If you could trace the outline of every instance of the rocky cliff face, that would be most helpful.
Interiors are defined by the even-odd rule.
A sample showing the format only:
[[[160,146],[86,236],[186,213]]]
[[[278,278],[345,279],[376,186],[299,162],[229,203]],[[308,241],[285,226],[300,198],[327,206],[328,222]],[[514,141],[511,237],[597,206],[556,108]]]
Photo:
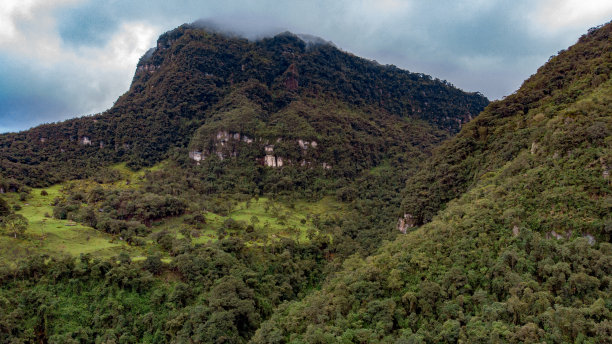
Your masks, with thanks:
[[[331,165],[325,162],[319,163],[307,159],[308,150],[317,149],[318,145],[317,141],[309,141],[301,139],[288,143],[297,145],[302,151],[301,159],[292,160],[286,157],[275,154],[274,147],[270,142],[281,142],[282,138],[278,138],[271,140],[259,138],[252,138],[244,134],[225,131],[219,131],[212,140],[213,149],[206,149],[190,150],[188,154],[189,158],[195,161],[198,165],[209,157],[214,156],[222,160],[232,157],[238,157],[241,153],[241,149],[246,145],[248,146],[255,145],[261,153],[256,156],[255,161],[267,167],[279,168],[285,165],[292,165],[311,168],[315,166],[319,166],[325,169],[331,169]]]

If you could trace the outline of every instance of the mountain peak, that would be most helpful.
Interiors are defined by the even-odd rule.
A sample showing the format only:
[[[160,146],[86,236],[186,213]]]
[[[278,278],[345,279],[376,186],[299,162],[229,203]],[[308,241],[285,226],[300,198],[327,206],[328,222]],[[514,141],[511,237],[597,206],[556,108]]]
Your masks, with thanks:
[[[393,127],[414,131],[414,125],[409,130],[406,125],[417,123],[427,138],[424,146],[443,133],[455,133],[489,103],[481,94],[463,92],[449,84],[425,75],[378,64],[343,51],[321,38],[284,32],[271,37],[250,40],[202,22],[182,25],[161,35],[155,47],[146,52],[138,63],[129,92],[120,97],[109,111],[98,115],[35,128],[19,135],[35,137],[30,145],[35,152],[29,159],[9,158],[5,171],[25,168],[34,172],[15,177],[27,179],[26,184],[46,185],[59,175],[52,172],[60,162],[49,158],[57,152],[75,151],[67,155],[69,159],[82,160],[75,165],[88,169],[89,158],[105,164],[127,160],[132,167],[149,166],[165,158],[171,149],[191,149],[202,153],[218,151],[207,146],[211,135],[225,131],[273,141],[289,136],[296,140],[323,142],[315,160],[318,165],[339,166],[353,159],[363,159],[353,163],[351,175],[376,164],[383,158],[386,143],[399,146],[418,144],[409,136],[404,140]],[[360,139],[340,143],[331,139],[340,134]],[[62,180],[71,175],[82,175],[83,171],[78,169],[62,171]],[[280,157],[296,161],[300,154],[286,152]],[[377,149],[366,158],[357,156],[355,152]],[[87,137],[91,145],[74,145]],[[303,123],[301,130],[291,130],[294,123]],[[253,157],[252,162],[264,157],[263,150]],[[40,138],[45,138],[44,150],[39,152]],[[8,158],[16,152],[10,148],[5,153]],[[347,113],[355,113],[349,121]],[[367,145],[366,137],[374,140]],[[348,152],[341,155],[333,150]],[[365,134],[357,133],[368,128]]]

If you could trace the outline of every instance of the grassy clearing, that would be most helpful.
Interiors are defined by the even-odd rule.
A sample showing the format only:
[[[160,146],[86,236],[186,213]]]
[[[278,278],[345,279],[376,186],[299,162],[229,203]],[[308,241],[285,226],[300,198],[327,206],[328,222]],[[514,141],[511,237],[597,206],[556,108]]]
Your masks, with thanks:
[[[87,253],[97,257],[111,257],[123,251],[128,252],[134,260],[145,259],[146,255],[158,252],[160,247],[149,237],[144,247],[133,247],[113,236],[69,220],[59,220],[52,217],[54,199],[66,196],[65,190],[76,189],[84,193],[98,187],[109,189],[139,188],[146,172],[158,170],[164,167],[163,162],[151,168],[133,172],[122,163],[110,167],[120,172],[122,178],[111,183],[100,184],[92,180],[73,180],[42,189],[32,189],[25,202],[20,200],[19,194],[11,193],[2,195],[10,205],[21,207],[15,212],[26,217],[30,225],[24,237],[15,239],[8,236],[0,236],[0,259],[9,262],[31,254],[42,253],[54,256],[66,254],[76,256]],[[274,200],[262,197],[237,203],[227,217],[209,212],[205,214],[206,222],[200,229],[184,222],[187,215],[161,220],[152,227],[153,232],[166,230],[180,238],[184,237],[179,231],[184,228],[191,229],[193,244],[217,241],[221,235],[240,236],[249,244],[260,244],[285,238],[307,241],[309,233],[317,233],[317,222],[325,219],[330,214],[342,214],[347,210],[331,196],[315,202]],[[229,219],[236,221],[241,229],[227,228],[226,224]],[[248,225],[252,226],[253,231],[245,231]],[[40,195],[44,189],[47,195]],[[166,256],[165,261],[170,261]]]
[[[108,183],[99,183],[91,179],[74,180],[60,184],[61,188],[74,188],[84,192],[88,192],[95,188],[112,189],[118,189],[122,190],[129,189],[136,189],[140,187],[146,173],[149,172],[153,172],[161,169],[166,166],[166,162],[161,162],[151,167],[135,171],[128,168],[125,163],[120,163],[110,166],[111,169],[119,172],[121,177],[116,181]]]
[[[12,206],[17,205],[22,208],[15,212],[27,218],[29,225],[24,237],[16,239],[6,236],[0,236],[0,257],[3,261],[8,262],[36,253],[42,253],[54,256],[66,254],[75,256],[88,253],[98,257],[109,257],[117,254],[121,251],[128,251],[134,254],[140,254],[142,250],[129,246],[124,242],[112,236],[89,227],[67,220],[59,220],[52,217],[53,209],[51,205],[55,198],[64,196],[62,190],[74,188],[87,192],[96,187],[112,189],[138,188],[146,172],[158,170],[164,167],[163,162],[150,168],[132,172],[123,162],[110,167],[120,172],[122,178],[112,183],[101,184],[89,179],[69,181],[46,188],[32,189],[26,200],[22,202],[17,193],[8,193],[1,196]],[[47,195],[41,195],[42,190],[47,191]]]
[[[206,216],[206,223],[203,228],[199,229],[184,223],[185,216],[165,220],[154,227],[154,231],[166,230],[182,238],[179,232],[180,228],[189,228],[197,235],[193,237],[193,243],[203,243],[218,240],[220,233],[219,229],[224,227],[225,222],[232,219],[238,222],[243,227],[253,225],[253,233],[248,233],[243,230],[226,230],[227,235],[242,236],[247,242],[261,244],[271,240],[277,240],[284,237],[304,241],[308,240],[308,232],[317,232],[315,223],[329,214],[337,214],[345,212],[343,205],[330,196],[316,202],[298,201],[288,204],[284,202],[262,197],[238,203],[227,216],[223,216],[208,212]]]
[[[122,242],[112,242],[112,237],[89,227],[66,220],[59,220],[51,217],[53,210],[51,204],[56,197],[61,197],[64,184],[59,184],[48,188],[40,189],[32,189],[26,201],[21,201],[18,194],[13,193],[5,194],[4,197],[11,206],[18,205],[22,209],[15,211],[28,219],[29,225],[24,238],[15,239],[5,236],[0,236],[0,248],[4,248],[0,254],[5,259],[12,259],[19,258],[34,252],[55,255],[67,254],[76,256],[82,253],[90,253],[95,256],[109,256],[115,253],[118,249],[127,246]],[[49,195],[40,195],[44,189]]]

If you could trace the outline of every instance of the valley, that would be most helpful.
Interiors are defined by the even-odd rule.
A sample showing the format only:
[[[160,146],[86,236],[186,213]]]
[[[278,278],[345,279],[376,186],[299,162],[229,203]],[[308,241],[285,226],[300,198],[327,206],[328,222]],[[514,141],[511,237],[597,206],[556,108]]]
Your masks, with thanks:
[[[574,45],[552,57],[515,92],[492,103],[480,93],[462,91],[446,81],[357,57],[321,39],[314,42],[288,32],[253,40],[203,27],[197,21],[164,33],[138,63],[130,88],[108,111],[0,136],[0,342],[17,343],[607,343],[612,336],[612,181],[612,23],[588,30]]]

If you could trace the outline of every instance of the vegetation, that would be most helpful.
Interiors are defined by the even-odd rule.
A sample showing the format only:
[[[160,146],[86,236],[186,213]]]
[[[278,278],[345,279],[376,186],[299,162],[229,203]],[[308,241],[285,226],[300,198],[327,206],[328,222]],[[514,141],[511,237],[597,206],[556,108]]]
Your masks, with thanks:
[[[328,45],[309,45],[290,33],[254,42],[187,25],[160,36],[157,48],[141,58],[131,89],[107,113],[0,136],[0,222],[0,343],[47,343],[438,343],[442,342],[607,343],[612,336],[612,223],[610,165],[612,158],[612,68],[611,23],[589,31],[576,45],[552,58],[514,94],[491,104],[455,136],[442,142],[487,103],[479,94],[465,94],[444,82],[360,59]],[[397,230],[398,217],[414,220],[405,236]]]
[[[612,261],[610,198],[612,194],[608,163],[611,154],[612,110],[612,83],[609,70],[604,78],[586,72],[579,77],[568,74],[561,83],[547,77],[558,68],[592,71],[610,65],[612,23],[580,38],[578,44],[554,58],[534,76],[514,95],[492,105],[437,151],[424,170],[408,181],[406,201],[421,203],[403,205],[411,211],[427,205],[424,211],[416,212],[418,219],[429,223],[382,247],[378,253],[368,258],[355,257],[346,260],[342,270],[321,289],[298,301],[282,305],[269,321],[263,324],[253,339],[254,343],[395,342],[417,343],[462,342],[476,343],[503,342],[529,343],[608,342],[612,333],[612,291],[610,281]],[[534,84],[552,91],[540,99],[530,98],[527,104],[535,104],[516,112],[507,110],[538,92]],[[446,200],[466,189],[458,198],[447,203],[438,215],[432,215]]]
[[[435,143],[441,134],[438,129],[448,132],[456,132],[462,123],[481,111],[488,102],[482,95],[462,92],[448,84],[425,75],[407,72],[394,67],[379,65],[344,52],[328,44],[309,46],[296,36],[288,33],[254,42],[205,30],[195,25],[184,25],[161,36],[157,43],[158,48],[141,59],[130,89],[106,113],[40,126],[24,132],[0,135],[0,176],[7,178],[5,191],[18,188],[23,184],[33,187],[45,187],[67,180],[98,176],[101,168],[123,161],[135,170],[153,165],[176,153],[187,156],[187,149],[197,128],[226,125],[222,130],[236,130],[253,138],[270,139],[286,138],[325,139],[326,145],[319,146],[329,160],[340,152],[359,161],[367,149],[380,156],[381,143],[400,147],[406,143],[398,138],[397,131],[405,130],[403,137],[425,138],[424,145]],[[345,150],[351,139],[358,142],[353,152]],[[273,129],[268,135],[263,127],[255,132],[252,123]],[[358,128],[350,129],[349,119],[354,121]],[[317,112],[310,113],[310,108],[324,106]],[[292,127],[296,123],[310,124],[304,127]],[[263,158],[264,151],[256,152],[257,158]],[[336,133],[335,127],[342,127],[344,132]],[[321,112],[326,108],[333,109],[332,113]],[[410,119],[409,124],[402,124],[402,119]],[[325,161],[335,167],[336,161]],[[393,136],[386,133],[394,128]],[[351,135],[341,138],[348,130]],[[210,138],[195,135],[203,140]]]

